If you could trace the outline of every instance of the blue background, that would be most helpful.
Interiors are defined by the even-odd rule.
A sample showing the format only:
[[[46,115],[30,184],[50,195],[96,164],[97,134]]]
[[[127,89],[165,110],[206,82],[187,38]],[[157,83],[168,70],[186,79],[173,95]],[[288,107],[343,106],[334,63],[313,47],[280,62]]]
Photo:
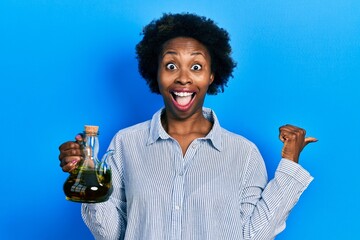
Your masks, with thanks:
[[[285,231],[276,239],[360,239],[359,226],[359,153],[360,23],[360,2],[347,0],[260,1],[208,0],[191,1],[89,0],[1,0],[0,5],[0,39],[1,175],[0,239],[93,239],[80,217],[80,204],[65,201],[61,186],[68,175],[59,169],[58,147],[62,142],[70,140],[88,124],[100,125],[101,156],[104,153],[113,135],[120,129],[150,118],[162,105],[162,97],[150,93],[147,86],[138,74],[134,48],[139,39],[142,27],[165,12],[194,12],[211,18],[231,34],[233,55],[238,65],[224,93],[206,98],[206,106],[215,109],[223,127],[245,136],[257,144],[265,160],[271,178],[280,159],[281,143],[278,139],[278,127],[289,122],[307,129],[309,135],[319,138],[319,142],[309,146],[303,151],[301,163],[315,178],[290,215]]]

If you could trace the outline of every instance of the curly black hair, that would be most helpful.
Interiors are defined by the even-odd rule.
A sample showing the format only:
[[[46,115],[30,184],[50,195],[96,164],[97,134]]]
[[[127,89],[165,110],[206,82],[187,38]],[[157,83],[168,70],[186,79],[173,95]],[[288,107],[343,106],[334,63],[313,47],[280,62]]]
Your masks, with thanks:
[[[223,92],[229,78],[232,77],[232,72],[236,65],[231,56],[231,47],[229,43],[230,39],[227,31],[219,27],[210,19],[190,13],[184,13],[182,14],[164,14],[159,20],[154,20],[144,27],[142,32],[143,38],[136,46],[136,50],[138,62],[138,68],[141,75],[147,82],[150,88],[151,92],[160,94],[157,79],[158,63],[159,55],[165,42],[176,37],[189,37],[195,39],[204,45],[210,53],[211,59],[211,69],[214,74],[214,81],[209,87],[207,93],[211,95],[215,95],[220,92]]]

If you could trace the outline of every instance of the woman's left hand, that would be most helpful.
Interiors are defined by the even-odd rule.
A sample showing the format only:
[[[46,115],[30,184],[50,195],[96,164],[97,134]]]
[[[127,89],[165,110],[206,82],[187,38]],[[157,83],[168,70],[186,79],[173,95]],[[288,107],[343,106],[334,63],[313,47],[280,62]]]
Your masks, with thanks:
[[[306,133],[307,132],[303,129],[292,125],[287,124],[279,128],[279,136],[280,140],[284,143],[282,150],[282,158],[285,158],[297,163],[298,163],[300,154],[304,147],[308,144],[313,142],[317,142],[317,139],[312,137],[305,137]]]

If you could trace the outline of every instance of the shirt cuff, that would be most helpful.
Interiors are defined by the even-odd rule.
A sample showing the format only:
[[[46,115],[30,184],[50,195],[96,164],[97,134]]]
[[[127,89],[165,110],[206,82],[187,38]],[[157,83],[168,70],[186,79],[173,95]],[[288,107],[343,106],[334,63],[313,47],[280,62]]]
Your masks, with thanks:
[[[305,187],[307,187],[311,182],[314,178],[311,176],[309,172],[304,169],[301,165],[290,160],[283,158],[282,158],[278,167],[276,171],[281,172],[288,175],[292,177],[302,184]]]
[[[89,215],[96,219],[97,219],[102,216],[99,216],[99,205],[102,203],[95,203],[97,204],[91,203],[82,203],[81,206],[81,208],[83,215]]]
[[[92,203],[84,203],[80,204],[84,207],[85,207],[89,209],[91,209],[95,207],[96,206]]]

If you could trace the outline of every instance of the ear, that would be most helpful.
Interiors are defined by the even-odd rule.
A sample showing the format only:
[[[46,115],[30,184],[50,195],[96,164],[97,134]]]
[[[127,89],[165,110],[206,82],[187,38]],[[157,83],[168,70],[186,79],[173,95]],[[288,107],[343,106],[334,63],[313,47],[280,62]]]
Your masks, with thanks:
[[[211,73],[210,77],[210,81],[209,85],[211,85],[213,83],[214,79],[214,73]]]

